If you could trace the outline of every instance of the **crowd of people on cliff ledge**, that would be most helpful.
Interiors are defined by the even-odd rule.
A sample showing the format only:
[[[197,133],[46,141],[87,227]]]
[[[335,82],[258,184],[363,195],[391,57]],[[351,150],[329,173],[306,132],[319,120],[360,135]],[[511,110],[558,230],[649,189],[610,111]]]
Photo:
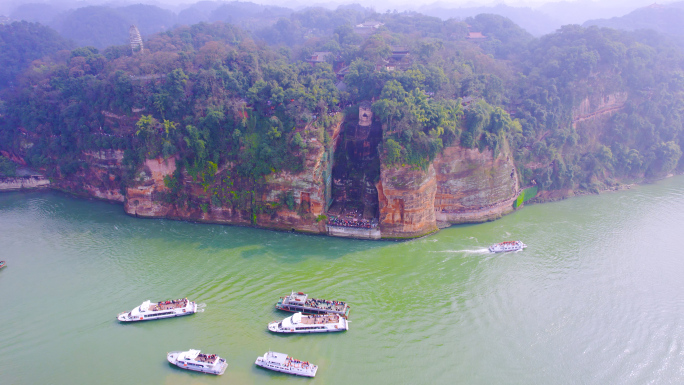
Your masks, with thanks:
[[[367,220],[369,219],[360,219],[352,218],[354,219],[335,217],[331,217],[328,221],[328,225],[332,226],[349,227],[353,228],[370,229],[376,228],[378,224],[377,219]]]

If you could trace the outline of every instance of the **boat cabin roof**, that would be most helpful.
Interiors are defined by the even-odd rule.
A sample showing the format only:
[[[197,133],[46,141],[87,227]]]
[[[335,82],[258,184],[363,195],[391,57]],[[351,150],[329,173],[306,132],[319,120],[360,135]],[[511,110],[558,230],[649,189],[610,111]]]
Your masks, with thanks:
[[[143,312],[147,311],[149,309],[151,301],[149,300],[147,300],[143,302],[140,307],[140,311]]]
[[[187,360],[193,360],[199,355],[200,351],[201,350],[192,349],[188,351],[183,353],[181,356],[183,358]]]
[[[267,360],[272,363],[276,363],[283,366],[287,359],[287,354],[275,352],[268,352],[266,356],[267,356]]]
[[[288,298],[288,302],[293,303],[301,304],[304,305],[308,297],[308,295],[304,293],[300,292],[292,292],[290,296]]]

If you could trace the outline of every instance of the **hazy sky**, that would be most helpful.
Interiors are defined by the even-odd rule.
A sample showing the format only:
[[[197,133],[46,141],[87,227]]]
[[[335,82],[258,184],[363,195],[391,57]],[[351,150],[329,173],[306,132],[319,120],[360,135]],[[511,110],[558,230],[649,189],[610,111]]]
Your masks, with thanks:
[[[335,8],[340,4],[352,4],[356,3],[373,8],[378,12],[383,12],[396,9],[400,11],[407,10],[418,10],[425,6],[438,6],[442,8],[452,8],[490,6],[504,4],[511,6],[536,8],[546,3],[551,3],[563,1],[577,4],[578,8],[585,6],[594,10],[602,8],[617,10],[615,16],[620,16],[634,9],[655,3],[656,0],[474,0],[361,0],[351,0],[347,1],[329,0],[250,0],[255,3],[277,5],[290,8],[297,9],[313,5],[321,5],[327,8]],[[43,3],[54,4],[63,9],[74,8],[90,5],[111,5],[115,6],[141,3],[152,4],[178,11],[199,0],[0,0],[0,15],[9,15],[16,6],[27,3]],[[673,0],[657,1],[662,4],[672,2]]]
[[[672,2],[672,0],[663,1],[647,0],[482,0],[478,1],[470,0],[365,0],[353,0],[345,2],[341,1],[291,0],[286,1],[278,0],[253,1],[264,4],[274,4],[292,8],[293,4],[300,6],[309,4],[354,3],[358,3],[367,6],[372,6],[378,10],[392,9],[396,7],[404,9],[412,9],[420,6],[431,5],[439,5],[446,8],[489,6],[500,4],[505,4],[511,6],[515,6],[536,7],[545,3],[558,2],[562,1],[576,3],[591,3],[595,5],[605,5],[606,7],[623,6],[629,6],[638,7],[652,4],[656,2],[662,4]],[[165,0],[168,1],[177,1],[175,0]]]
[[[665,4],[674,0],[659,1],[651,0],[440,0],[353,0],[347,1],[331,0],[253,0],[254,3],[279,5],[285,7],[302,6],[318,4],[333,6],[337,4],[350,4],[357,3],[367,6],[372,6],[378,9],[389,9],[396,7],[408,9],[426,5],[435,4],[449,8],[483,6],[488,6],[500,4],[506,4],[512,6],[524,6],[535,7],[545,3],[558,2],[562,1],[578,3],[591,3],[596,5],[615,6],[642,6],[656,3]],[[189,0],[73,0],[0,0],[0,3],[13,8],[22,3],[67,3],[78,8],[79,3],[84,6],[90,4],[134,4],[138,3],[175,5],[191,4],[197,1]]]

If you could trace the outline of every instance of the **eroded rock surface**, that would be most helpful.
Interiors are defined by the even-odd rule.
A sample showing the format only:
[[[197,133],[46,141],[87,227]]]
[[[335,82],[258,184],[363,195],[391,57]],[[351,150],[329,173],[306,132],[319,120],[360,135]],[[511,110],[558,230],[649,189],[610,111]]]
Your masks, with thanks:
[[[83,161],[87,166],[73,174],[56,179],[52,187],[78,195],[116,202],[123,202],[125,198],[121,190],[122,162],[124,154],[122,150],[104,150],[102,151],[87,152],[83,154]]]
[[[408,238],[428,234],[451,224],[486,221],[497,218],[513,210],[513,203],[519,192],[519,183],[512,157],[508,153],[507,147],[495,157],[491,149],[481,152],[477,149],[468,149],[455,145],[445,149],[425,171],[407,166],[382,169],[380,181],[377,186],[379,194],[380,208],[380,226],[383,238]]]
[[[430,165],[427,171],[408,166],[390,168],[382,167],[381,172],[381,178],[377,185],[379,200],[379,215],[380,227],[383,238],[409,238],[424,235],[438,230],[435,217],[434,204],[435,195],[437,187],[436,174],[434,167]]]
[[[284,171],[269,175],[262,181],[258,183],[248,179],[238,177],[233,164],[222,165],[209,182],[196,181],[183,170],[181,181],[181,194],[189,199],[181,202],[170,195],[171,191],[164,180],[173,176],[177,168],[175,159],[147,159],[134,185],[126,189],[125,211],[133,216],[181,219],[203,222],[248,225],[284,230],[292,230],[315,233],[325,233],[325,222],[319,216],[325,212],[330,198],[332,160],[334,148],[340,133],[341,121],[332,128],[332,145],[327,151],[323,144],[314,139],[309,142],[303,171],[296,174]],[[290,205],[283,203],[290,197]]]
[[[480,153],[478,149],[469,149],[458,146],[447,147],[434,161],[434,165],[437,175],[437,191],[434,204],[437,220],[451,224],[479,222],[495,219],[513,210],[513,203],[519,192],[519,182],[512,157],[506,149],[495,157],[491,149],[487,149]]]

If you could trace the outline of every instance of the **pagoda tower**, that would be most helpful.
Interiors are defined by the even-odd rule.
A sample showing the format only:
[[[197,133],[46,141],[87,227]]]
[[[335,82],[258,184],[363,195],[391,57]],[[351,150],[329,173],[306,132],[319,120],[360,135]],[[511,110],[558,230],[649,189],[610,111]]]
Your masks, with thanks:
[[[134,53],[143,51],[143,42],[139,31],[135,25],[131,25],[129,29],[129,37],[131,48],[133,52]]]

